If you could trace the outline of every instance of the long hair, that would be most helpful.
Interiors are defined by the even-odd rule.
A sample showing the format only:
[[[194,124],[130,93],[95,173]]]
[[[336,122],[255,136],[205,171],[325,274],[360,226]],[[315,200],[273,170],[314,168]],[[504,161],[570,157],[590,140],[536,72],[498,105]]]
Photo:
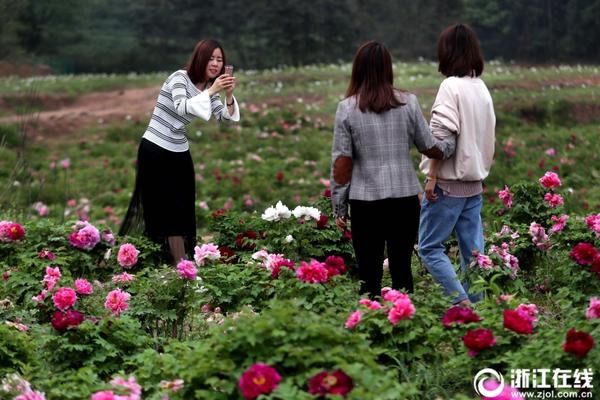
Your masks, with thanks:
[[[224,74],[224,67],[226,64],[226,58],[224,50],[220,43],[212,39],[205,39],[207,40],[202,40],[197,43],[189,60],[185,68],[191,81],[195,84],[205,82],[208,80],[206,73],[206,68],[214,50],[218,47],[221,51],[223,56],[223,66],[218,75]],[[210,82],[211,84],[214,80],[213,78]]]
[[[466,25],[460,24],[456,24],[448,27],[442,31],[438,40],[438,48],[439,72],[448,77],[453,76],[461,77],[466,76],[481,76],[484,66],[484,60],[478,39],[473,29]]]
[[[393,78],[392,61],[390,53],[384,45],[375,41],[369,41],[361,46],[357,51],[354,57],[352,71],[351,79],[346,93],[346,97],[356,96],[359,108],[362,112],[371,111],[375,113],[381,113],[405,104],[396,96],[393,84]]]

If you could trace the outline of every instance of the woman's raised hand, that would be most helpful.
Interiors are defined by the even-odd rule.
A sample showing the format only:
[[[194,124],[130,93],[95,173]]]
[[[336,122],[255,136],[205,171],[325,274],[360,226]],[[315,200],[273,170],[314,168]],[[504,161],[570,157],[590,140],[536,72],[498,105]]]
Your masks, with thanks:
[[[225,90],[228,94],[232,94],[235,87],[235,77],[228,75],[224,74],[216,78],[213,84],[208,90],[211,96],[223,90]]]

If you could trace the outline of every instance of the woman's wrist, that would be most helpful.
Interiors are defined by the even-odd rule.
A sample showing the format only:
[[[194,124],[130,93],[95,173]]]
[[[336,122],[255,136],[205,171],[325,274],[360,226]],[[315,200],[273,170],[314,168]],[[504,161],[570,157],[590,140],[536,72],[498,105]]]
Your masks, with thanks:
[[[229,108],[229,106],[233,106],[235,101],[234,100],[233,96],[232,98],[231,96],[231,101],[228,100],[230,99],[226,99],[226,104]]]

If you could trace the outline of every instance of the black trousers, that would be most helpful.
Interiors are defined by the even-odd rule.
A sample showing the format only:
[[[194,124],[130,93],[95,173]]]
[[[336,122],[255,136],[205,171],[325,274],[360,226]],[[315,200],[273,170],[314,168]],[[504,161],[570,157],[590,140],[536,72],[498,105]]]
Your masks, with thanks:
[[[413,280],[411,268],[411,258],[417,236],[419,223],[420,204],[417,195],[409,197],[394,198],[372,201],[350,200],[350,211],[353,245],[358,265],[359,277],[362,281],[360,290],[361,294],[368,293],[373,298],[380,295],[383,271],[384,249],[387,244],[387,250],[390,272],[392,280],[392,288],[409,292],[413,292]]]

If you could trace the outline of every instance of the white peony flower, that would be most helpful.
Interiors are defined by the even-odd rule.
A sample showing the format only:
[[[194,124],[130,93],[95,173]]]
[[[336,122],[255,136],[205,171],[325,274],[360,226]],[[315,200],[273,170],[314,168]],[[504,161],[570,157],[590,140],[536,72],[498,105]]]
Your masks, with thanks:
[[[293,211],[293,215],[297,218],[303,218],[306,220],[310,219],[314,219],[318,221],[320,219],[321,213],[319,210],[313,207],[297,206]]]
[[[294,239],[292,235],[287,235],[285,238],[285,242],[290,243],[294,241]]]

